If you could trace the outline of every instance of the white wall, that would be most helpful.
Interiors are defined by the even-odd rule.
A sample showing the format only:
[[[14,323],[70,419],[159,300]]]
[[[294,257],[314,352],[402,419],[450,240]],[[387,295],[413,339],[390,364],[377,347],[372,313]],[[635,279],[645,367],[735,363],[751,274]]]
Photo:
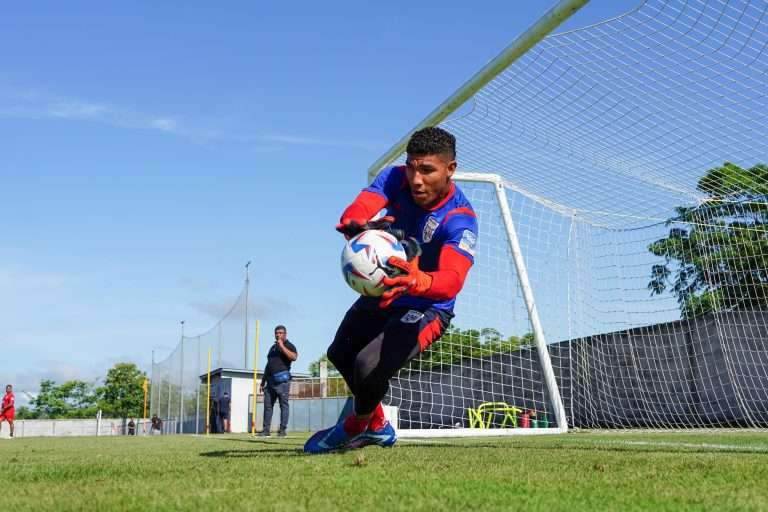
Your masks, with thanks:
[[[248,401],[253,389],[253,378],[246,378],[232,377],[231,384],[231,433],[244,433],[248,432],[248,426],[249,422],[248,413],[249,406]]]
[[[56,437],[79,436],[97,436],[97,419],[72,419],[70,420],[15,420],[14,436],[18,438],[27,437]],[[103,436],[124,435],[127,421],[120,419],[101,419],[98,435]],[[9,438],[10,431],[8,423],[3,422],[0,437],[5,439]],[[144,420],[135,420],[137,424],[137,434],[144,435]],[[149,431],[148,419],[146,431]]]

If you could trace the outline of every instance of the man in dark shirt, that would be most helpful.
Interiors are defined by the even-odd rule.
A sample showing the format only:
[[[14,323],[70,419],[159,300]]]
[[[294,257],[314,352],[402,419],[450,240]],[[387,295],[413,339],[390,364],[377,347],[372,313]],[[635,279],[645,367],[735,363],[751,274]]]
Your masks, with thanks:
[[[157,435],[161,434],[162,430],[162,421],[155,413],[152,417],[151,422],[151,431],[153,435]]]
[[[223,396],[218,400],[218,413],[221,421],[222,429],[224,433],[230,433],[230,397],[228,392],[224,392]]]
[[[266,365],[261,383],[261,389],[264,394],[264,417],[263,430],[259,435],[263,437],[270,436],[270,431],[274,402],[279,398],[281,413],[280,428],[278,434],[281,438],[285,436],[289,417],[289,407],[288,402],[291,376],[290,371],[291,363],[297,359],[297,349],[290,341],[286,339],[287,331],[284,325],[278,325],[275,329],[275,342],[269,351]]]

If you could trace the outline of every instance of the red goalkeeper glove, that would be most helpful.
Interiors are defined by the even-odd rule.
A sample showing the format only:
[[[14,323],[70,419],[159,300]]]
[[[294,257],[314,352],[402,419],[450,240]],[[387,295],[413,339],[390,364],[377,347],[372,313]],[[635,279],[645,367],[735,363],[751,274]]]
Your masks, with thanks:
[[[336,225],[335,229],[344,235],[346,239],[350,239],[364,231],[372,229],[388,231],[395,218],[391,216],[385,216],[378,219],[369,221],[364,219],[346,218],[341,219],[340,223]]]
[[[388,259],[387,265],[395,268],[403,273],[403,275],[383,279],[383,284],[390,287],[387,291],[382,294],[379,304],[380,308],[387,308],[398,298],[406,294],[416,296],[423,295],[431,288],[433,279],[431,275],[418,269],[419,255],[409,262],[393,256]]]

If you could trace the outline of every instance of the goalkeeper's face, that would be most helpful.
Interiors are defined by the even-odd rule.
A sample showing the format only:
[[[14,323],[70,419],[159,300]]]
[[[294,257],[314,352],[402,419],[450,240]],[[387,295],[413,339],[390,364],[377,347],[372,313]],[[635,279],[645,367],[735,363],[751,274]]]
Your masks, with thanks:
[[[437,204],[451,191],[451,178],[456,169],[456,162],[438,154],[432,155],[414,155],[408,154],[406,162],[406,174],[413,199],[416,204],[424,208],[430,208]]]

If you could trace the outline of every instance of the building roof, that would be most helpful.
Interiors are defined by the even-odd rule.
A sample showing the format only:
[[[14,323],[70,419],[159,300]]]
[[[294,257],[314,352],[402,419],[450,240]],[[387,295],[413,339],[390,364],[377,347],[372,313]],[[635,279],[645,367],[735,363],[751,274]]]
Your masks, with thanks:
[[[225,377],[252,378],[254,373],[253,369],[227,368],[217,368],[210,371],[211,377]],[[301,372],[297,372],[291,371],[292,376],[295,378],[311,378],[311,375]],[[203,381],[207,380],[208,374],[204,373],[198,377]],[[257,373],[257,379],[263,375],[263,371],[259,370]]]

